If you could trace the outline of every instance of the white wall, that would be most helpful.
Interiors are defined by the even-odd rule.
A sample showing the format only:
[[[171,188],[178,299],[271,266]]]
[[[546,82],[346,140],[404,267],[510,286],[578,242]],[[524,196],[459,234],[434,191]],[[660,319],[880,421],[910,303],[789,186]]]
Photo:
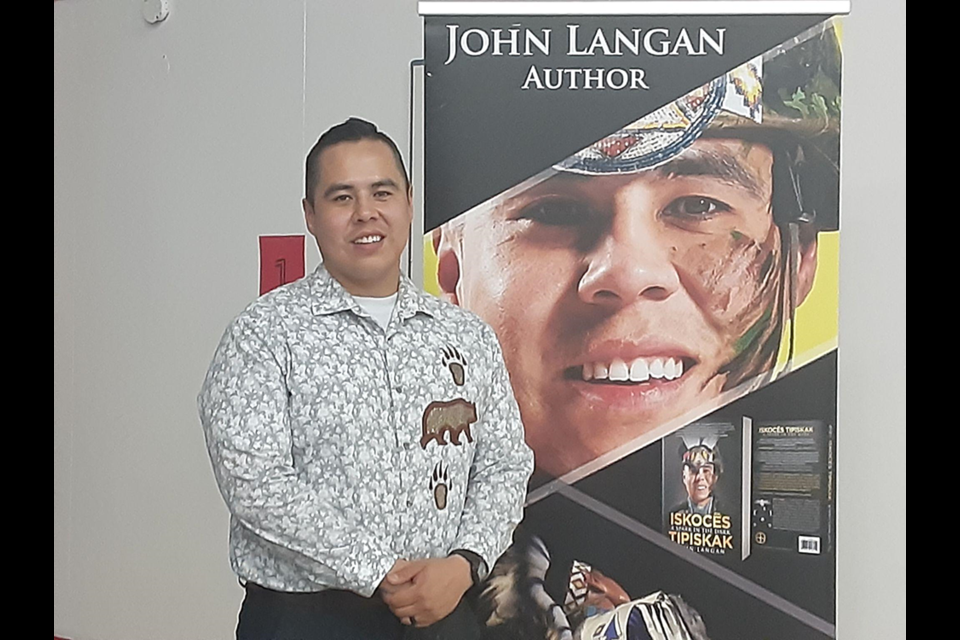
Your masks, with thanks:
[[[420,25],[414,0],[278,3],[172,0],[171,17],[152,27],[142,20],[138,1],[64,0],[54,3],[55,263],[54,632],[79,640],[230,638],[242,594],[226,563],[227,518],[209,468],[193,401],[223,326],[257,294],[257,234],[301,232],[302,158],[319,132],[354,113],[374,120],[406,146],[407,63],[420,54]],[[904,7],[899,3],[857,3],[845,27],[844,203],[841,322],[841,421],[839,463],[839,629],[841,638],[896,638],[905,636],[905,520],[905,100],[896,87],[905,76]]]
[[[906,240],[906,3],[894,0],[856,1],[843,29],[844,73],[842,137],[842,214],[840,293],[838,467],[838,637],[842,640],[906,638]]]

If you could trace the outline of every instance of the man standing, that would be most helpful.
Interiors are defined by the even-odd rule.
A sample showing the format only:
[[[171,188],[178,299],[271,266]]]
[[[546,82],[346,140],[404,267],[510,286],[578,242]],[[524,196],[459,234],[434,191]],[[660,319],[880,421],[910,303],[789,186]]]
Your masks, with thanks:
[[[494,331],[473,315],[418,291],[399,271],[412,217],[412,194],[399,151],[391,139],[367,122],[353,118],[323,134],[307,157],[304,214],[325,262],[312,275],[260,297],[230,324],[213,359],[199,398],[201,417],[216,478],[231,515],[230,540],[231,565],[247,589],[237,631],[238,638],[396,638],[404,635],[422,637],[465,637],[473,618],[460,602],[465,590],[482,578],[508,545],[519,520],[532,461]]]

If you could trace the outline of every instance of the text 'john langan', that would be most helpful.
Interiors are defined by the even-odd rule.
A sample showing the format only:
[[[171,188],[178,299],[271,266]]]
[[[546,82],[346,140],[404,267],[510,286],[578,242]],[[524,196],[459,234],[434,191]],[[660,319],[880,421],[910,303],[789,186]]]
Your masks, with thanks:
[[[551,28],[529,29],[516,24],[508,28],[462,28],[456,24],[448,24],[448,54],[444,65],[449,65],[461,54],[469,57],[492,56],[550,56],[555,44],[561,44],[567,58],[650,56],[656,57],[724,55],[726,28],[671,29],[662,27],[650,28],[597,28],[593,30],[582,30],[579,24],[569,24],[557,37]],[[638,67],[587,67],[583,66],[545,67],[531,64],[520,86],[524,90],[624,90],[645,90],[650,88],[646,70]]]

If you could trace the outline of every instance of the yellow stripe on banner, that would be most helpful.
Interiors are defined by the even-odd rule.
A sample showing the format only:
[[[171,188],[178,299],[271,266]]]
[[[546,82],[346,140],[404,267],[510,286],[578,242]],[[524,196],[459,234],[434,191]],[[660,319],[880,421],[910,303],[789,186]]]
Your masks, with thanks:
[[[798,308],[796,314],[796,330],[794,350],[795,356],[794,367],[802,366],[830,351],[837,344],[838,328],[839,254],[840,231],[818,233],[818,263],[813,287],[807,298]],[[781,348],[781,365],[785,361],[787,352],[786,348]],[[785,341],[789,334],[785,331]]]
[[[432,238],[432,234],[426,234],[423,240],[424,269],[423,272],[424,276],[423,289],[428,292],[436,296],[440,295],[440,290],[437,277],[437,256],[433,246]]]

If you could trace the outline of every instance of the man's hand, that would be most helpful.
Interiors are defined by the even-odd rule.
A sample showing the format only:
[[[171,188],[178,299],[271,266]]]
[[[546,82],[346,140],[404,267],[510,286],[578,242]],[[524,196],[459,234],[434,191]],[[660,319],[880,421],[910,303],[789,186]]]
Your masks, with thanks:
[[[391,582],[391,577],[397,575],[397,572],[404,567],[410,564],[410,561],[402,559],[397,559],[392,567],[379,585],[378,590],[381,595],[389,593],[393,593],[407,585],[400,583]]]
[[[381,597],[391,610],[403,624],[425,627],[443,619],[455,609],[463,595],[472,584],[469,562],[461,556],[454,555],[446,558],[428,559],[409,562],[398,560],[381,584]]]

